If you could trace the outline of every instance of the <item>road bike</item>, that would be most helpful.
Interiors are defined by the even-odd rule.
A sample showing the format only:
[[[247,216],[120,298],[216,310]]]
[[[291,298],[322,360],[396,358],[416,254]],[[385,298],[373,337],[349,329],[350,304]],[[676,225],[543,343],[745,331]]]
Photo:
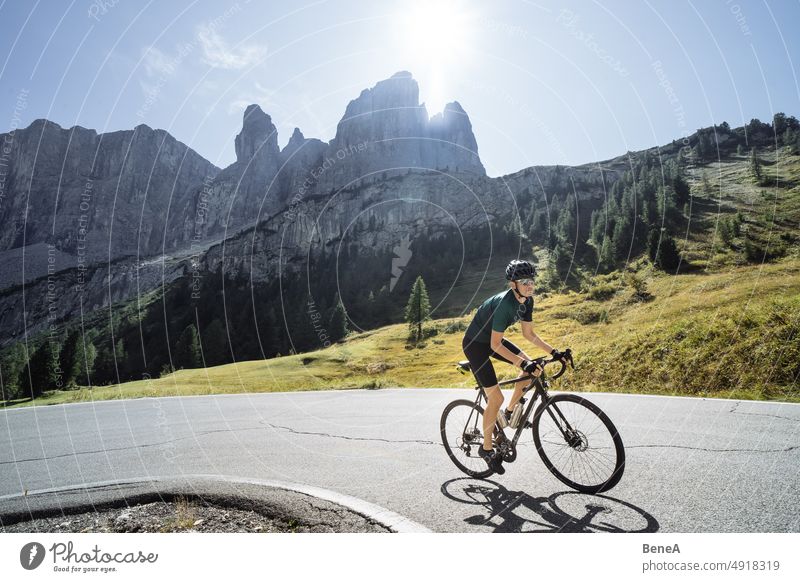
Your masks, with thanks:
[[[523,396],[516,406],[526,406],[510,440],[498,420],[494,422],[493,444],[505,463],[513,463],[517,458],[517,445],[524,431],[531,428],[536,448],[543,462],[553,475],[568,486],[580,492],[594,494],[609,490],[620,481],[625,467],[625,453],[622,440],[614,424],[600,408],[581,396],[564,393],[551,396],[548,391],[552,381],[566,372],[568,362],[574,368],[571,351],[566,350],[561,358],[537,358],[541,373],[537,376],[530,374],[521,378],[531,380],[523,390]],[[483,445],[483,403],[488,401],[484,389],[478,384],[476,400],[460,399],[449,403],[444,409],[440,423],[441,438],[448,456],[461,471],[475,478],[487,478],[495,472],[479,455],[479,450]],[[460,372],[466,374],[471,372],[469,361],[461,361],[456,365]],[[550,377],[544,368],[553,363],[560,364],[560,369]],[[520,377],[498,383],[502,386],[519,382]],[[529,400],[524,397],[532,390],[533,394]]]

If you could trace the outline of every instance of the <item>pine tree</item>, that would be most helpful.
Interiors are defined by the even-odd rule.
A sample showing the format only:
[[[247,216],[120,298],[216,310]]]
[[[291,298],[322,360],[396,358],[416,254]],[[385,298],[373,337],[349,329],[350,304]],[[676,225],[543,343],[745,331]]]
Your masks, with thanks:
[[[128,374],[127,354],[125,350],[124,341],[121,337],[115,344],[114,349],[116,365],[116,381],[125,381],[129,379],[127,376]]]
[[[667,233],[663,232],[656,257],[655,265],[662,270],[669,272],[674,272],[678,267],[680,260],[680,256],[673,237]]]
[[[704,162],[712,156],[712,148],[710,138],[704,133],[699,133],[697,144],[695,146],[694,151],[696,158],[699,162]]]
[[[73,364],[78,343],[80,337],[80,330],[76,329],[68,335],[61,351],[61,367],[64,371],[64,385],[70,387],[75,385],[73,368]]]
[[[606,271],[610,271],[614,266],[614,258],[612,241],[610,236],[605,236],[600,251],[600,268]]]
[[[749,262],[758,263],[763,262],[765,258],[765,253],[763,248],[754,240],[748,234],[744,238],[744,249],[745,257]]]
[[[106,345],[102,345],[97,351],[94,373],[92,379],[92,384],[108,384],[115,376],[115,369],[114,354],[112,349]]]
[[[11,400],[24,396],[22,379],[21,375],[26,363],[24,346],[22,342],[17,342],[4,351],[0,364],[0,400]]]
[[[680,173],[673,178],[673,187],[675,195],[675,201],[676,205],[681,206],[687,203],[690,197],[690,188],[684,177]]]
[[[72,368],[73,378],[74,385],[82,385],[91,386],[91,379],[94,373],[97,356],[97,351],[92,341],[90,335],[87,334],[83,337],[82,341],[78,343]]]
[[[568,264],[568,257],[564,251],[560,243],[557,242],[550,250],[548,256],[548,261],[546,269],[548,283],[551,288],[555,289],[560,288],[564,281],[566,275],[562,275],[562,268],[565,262]]]
[[[347,324],[347,315],[340,299],[334,306],[331,315],[329,325],[331,342],[335,342],[340,340],[345,337],[348,331]]]
[[[202,366],[202,361],[198,335],[196,326],[193,324],[189,324],[183,330],[177,344],[176,348],[175,363],[178,368],[197,368]]]
[[[44,391],[58,388],[59,377],[58,372],[60,368],[59,358],[60,350],[55,342],[46,339],[36,350],[23,370],[22,375],[25,394],[34,397],[41,395]]]
[[[601,209],[592,211],[590,223],[590,239],[597,250],[599,255],[605,234],[606,225],[605,221],[606,217],[606,213]]]
[[[663,220],[667,226],[672,227],[676,225],[679,221],[679,216],[676,205],[674,192],[670,185],[657,190],[657,209],[659,221]]]
[[[751,152],[750,163],[750,169],[753,176],[760,182],[762,177],[761,167],[761,163],[759,159],[755,148],[752,148]]]
[[[612,240],[614,259],[620,261],[629,259],[631,254],[631,250],[633,230],[630,217],[624,214],[616,222],[613,234]]]
[[[648,255],[651,261],[655,264],[660,244],[661,236],[661,229],[655,227],[650,229],[648,236]]]
[[[779,112],[773,116],[773,128],[775,135],[779,136],[784,133],[787,127],[787,118],[785,113]]]
[[[425,284],[422,277],[418,276],[412,288],[408,303],[405,309],[405,319],[409,326],[410,330],[410,339],[417,342],[422,340],[422,327],[425,320],[429,319],[430,311],[430,304]]]
[[[733,236],[733,229],[731,223],[727,217],[724,217],[719,220],[718,225],[718,230],[720,237],[722,241],[726,246],[730,246]]]
[[[94,371],[95,361],[97,353],[92,341],[93,336],[89,334],[83,334],[79,328],[70,335],[62,355],[63,366],[65,371],[65,387],[74,388],[80,385],[91,385],[90,379]]]

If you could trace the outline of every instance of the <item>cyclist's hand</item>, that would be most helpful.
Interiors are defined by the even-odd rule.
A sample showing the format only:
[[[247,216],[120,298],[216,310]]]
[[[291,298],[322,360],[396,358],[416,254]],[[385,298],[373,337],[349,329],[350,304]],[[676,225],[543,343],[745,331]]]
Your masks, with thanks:
[[[526,360],[522,365],[522,370],[526,372],[535,376],[539,376],[542,370],[541,366],[539,362],[534,360],[535,361]]]
[[[565,365],[569,364],[574,370],[574,363],[571,349],[567,348],[564,352],[560,352],[557,350],[554,351],[557,353],[553,354],[554,359],[556,357],[562,361]]]

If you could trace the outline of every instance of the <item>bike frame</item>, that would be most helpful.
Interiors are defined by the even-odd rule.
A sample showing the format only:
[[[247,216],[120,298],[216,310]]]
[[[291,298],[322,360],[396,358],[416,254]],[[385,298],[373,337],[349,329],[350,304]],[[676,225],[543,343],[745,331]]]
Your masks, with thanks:
[[[549,402],[549,396],[546,387],[547,380],[544,370],[538,377],[530,376],[531,380],[530,384],[523,390],[523,395],[534,389],[534,393],[527,405],[527,406],[511,440],[512,447],[515,449],[518,442],[538,401],[542,407]],[[479,406],[481,406],[481,400],[486,400],[488,404],[488,398],[483,387],[477,385],[479,392],[475,402]],[[499,387],[510,384],[514,384],[520,381],[520,377],[498,383]],[[499,423],[495,422],[495,429],[505,437],[504,429],[500,427]],[[560,423],[555,423],[560,427]]]

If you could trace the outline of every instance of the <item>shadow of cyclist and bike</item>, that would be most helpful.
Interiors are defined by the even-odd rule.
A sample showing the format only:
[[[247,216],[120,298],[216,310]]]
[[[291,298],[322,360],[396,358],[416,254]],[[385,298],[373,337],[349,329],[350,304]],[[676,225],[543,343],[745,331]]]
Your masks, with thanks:
[[[588,495],[573,491],[558,492],[546,497],[533,497],[522,491],[510,490],[491,480],[478,480],[466,477],[449,480],[442,484],[441,491],[444,496],[457,502],[480,507],[480,512],[466,518],[465,522],[473,526],[483,526],[492,532],[571,533],[591,533],[602,532],[631,533],[656,532],[661,528],[654,516],[633,505],[606,495]]]

